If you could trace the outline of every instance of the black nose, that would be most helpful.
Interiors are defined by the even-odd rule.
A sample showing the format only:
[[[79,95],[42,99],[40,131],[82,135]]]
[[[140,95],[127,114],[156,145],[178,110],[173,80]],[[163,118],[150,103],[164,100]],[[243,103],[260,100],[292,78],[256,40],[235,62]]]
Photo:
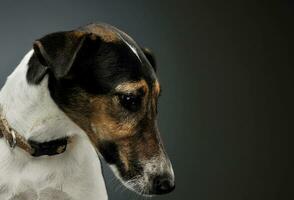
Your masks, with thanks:
[[[173,181],[167,176],[156,176],[153,180],[153,184],[152,193],[157,194],[165,194],[170,192],[174,190],[175,189],[175,185],[174,181]]]

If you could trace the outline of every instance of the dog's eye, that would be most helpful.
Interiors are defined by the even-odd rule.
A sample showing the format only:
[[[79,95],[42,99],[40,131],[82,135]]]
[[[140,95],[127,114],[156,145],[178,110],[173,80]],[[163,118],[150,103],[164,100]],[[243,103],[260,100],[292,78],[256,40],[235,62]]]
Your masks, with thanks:
[[[132,112],[134,112],[138,111],[141,105],[141,97],[133,94],[120,94],[118,95],[120,103],[120,104],[126,109]]]

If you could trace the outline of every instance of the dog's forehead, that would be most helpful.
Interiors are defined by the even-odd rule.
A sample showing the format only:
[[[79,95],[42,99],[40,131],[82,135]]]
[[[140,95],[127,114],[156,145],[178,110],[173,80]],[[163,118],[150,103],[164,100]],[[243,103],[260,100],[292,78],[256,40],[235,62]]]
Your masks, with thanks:
[[[76,31],[80,31],[93,34],[97,36],[104,42],[110,44],[121,46],[123,48],[119,48],[125,52],[120,52],[124,59],[135,60],[137,64],[135,69],[135,66],[130,65],[125,67],[133,67],[133,69],[141,71],[141,75],[144,76],[139,79],[145,79],[148,85],[152,87],[157,80],[157,77],[151,65],[143,52],[137,43],[128,35],[124,32],[113,26],[102,23],[97,24],[90,24],[80,28]],[[130,81],[129,79],[125,81]]]
[[[141,49],[131,37],[124,32],[113,26],[107,24],[101,23],[99,24],[90,24],[86,26],[80,28],[77,30],[81,30],[84,32],[90,33],[94,34],[98,36],[105,42],[112,43],[116,43],[120,42],[126,44],[126,45],[136,56],[140,61],[140,62],[144,62],[144,58],[145,56]]]

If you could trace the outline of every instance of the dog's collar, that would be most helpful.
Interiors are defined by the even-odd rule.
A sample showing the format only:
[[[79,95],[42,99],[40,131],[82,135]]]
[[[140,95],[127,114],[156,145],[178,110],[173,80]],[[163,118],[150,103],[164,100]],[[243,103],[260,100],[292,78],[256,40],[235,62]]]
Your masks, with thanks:
[[[60,154],[66,151],[67,146],[69,139],[68,137],[41,143],[34,141],[31,140],[27,141],[24,137],[17,133],[14,129],[10,127],[7,121],[4,116],[0,113],[0,138],[3,138],[2,137],[6,140],[12,150],[13,149],[17,146],[27,152],[34,157],[37,157],[45,155],[51,156]]]

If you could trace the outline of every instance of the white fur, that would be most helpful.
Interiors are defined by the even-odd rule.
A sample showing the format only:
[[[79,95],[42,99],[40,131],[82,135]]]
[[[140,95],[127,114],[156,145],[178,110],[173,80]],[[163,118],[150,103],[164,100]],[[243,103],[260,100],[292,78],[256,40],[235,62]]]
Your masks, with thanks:
[[[74,140],[68,147],[66,153],[51,157],[45,156],[34,158],[24,151],[17,147],[11,151],[6,143],[4,139],[0,139],[0,199],[6,200],[12,198],[25,191],[34,191],[39,195],[48,188],[64,192],[74,200],[86,199],[89,200],[103,200],[108,199],[104,181],[102,174],[100,161],[95,150],[84,132],[75,124],[59,109],[50,96],[47,86],[48,82],[47,77],[38,85],[31,85],[27,83],[26,74],[28,68],[27,64],[34,51],[32,49],[24,58],[14,71],[8,78],[0,93],[0,104],[3,110],[2,111],[11,127],[21,134],[27,139],[32,139],[41,142],[56,139],[65,136],[73,136]]]

